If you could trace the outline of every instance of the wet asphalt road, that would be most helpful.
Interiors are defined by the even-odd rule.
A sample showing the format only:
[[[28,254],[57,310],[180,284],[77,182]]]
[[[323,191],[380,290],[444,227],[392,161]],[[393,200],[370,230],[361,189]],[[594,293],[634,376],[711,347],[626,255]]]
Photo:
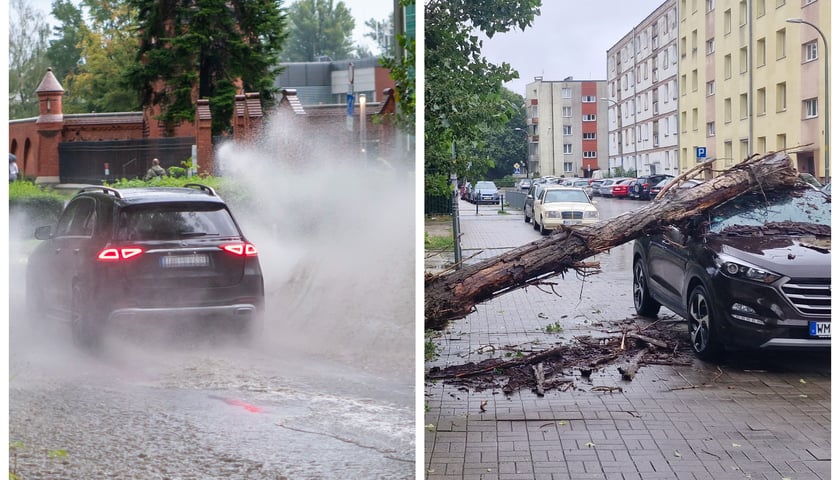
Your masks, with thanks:
[[[413,266],[413,256],[404,254],[406,265],[391,264],[392,273],[381,275],[389,281],[390,297],[378,300],[375,312],[363,301],[376,282],[351,283],[341,280],[352,268],[322,253],[289,265],[290,248],[275,253],[266,247],[261,254],[264,270],[284,273],[266,278],[268,318],[265,333],[250,346],[234,342],[223,332],[162,327],[133,329],[117,326],[109,335],[101,352],[94,354],[73,347],[68,326],[54,325],[34,333],[23,305],[25,294],[13,281],[10,310],[9,469],[21,480],[48,479],[399,479],[415,477],[415,397],[413,351],[413,277],[399,273]],[[11,279],[24,279],[25,255],[17,255],[13,241]],[[275,257],[281,257],[288,263],[278,267]]]

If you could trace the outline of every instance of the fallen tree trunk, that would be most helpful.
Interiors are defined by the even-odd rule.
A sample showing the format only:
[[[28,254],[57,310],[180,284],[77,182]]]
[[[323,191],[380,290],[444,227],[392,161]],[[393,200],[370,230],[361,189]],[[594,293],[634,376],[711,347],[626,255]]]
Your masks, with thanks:
[[[562,229],[545,238],[520,247],[506,253],[445,275],[427,276],[425,283],[425,328],[439,330],[445,328],[449,321],[466,316],[478,304],[512,290],[535,284],[548,277],[560,274],[577,267],[582,260],[647,234],[659,232],[664,226],[678,224],[707,209],[756,188],[771,190],[778,187],[790,187],[797,183],[798,176],[789,157],[783,151],[747,160],[725,171],[718,176],[693,188],[671,190],[666,198],[630,212],[586,226]]]

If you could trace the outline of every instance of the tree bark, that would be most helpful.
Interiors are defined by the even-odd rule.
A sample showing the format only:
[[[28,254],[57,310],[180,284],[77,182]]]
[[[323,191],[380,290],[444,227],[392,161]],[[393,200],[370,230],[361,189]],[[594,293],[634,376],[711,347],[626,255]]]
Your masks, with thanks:
[[[791,187],[797,183],[798,176],[789,157],[783,151],[746,160],[694,188],[663,191],[659,199],[641,208],[591,225],[559,230],[547,237],[522,246],[503,254],[440,276],[427,276],[425,282],[425,328],[437,330],[445,328],[449,321],[465,317],[478,304],[513,290],[537,283],[548,277],[557,275],[580,266],[582,260],[644,235],[659,232],[667,225],[676,225],[708,209],[746,192],[759,188],[767,190],[782,187]],[[680,177],[691,174],[693,170]]]

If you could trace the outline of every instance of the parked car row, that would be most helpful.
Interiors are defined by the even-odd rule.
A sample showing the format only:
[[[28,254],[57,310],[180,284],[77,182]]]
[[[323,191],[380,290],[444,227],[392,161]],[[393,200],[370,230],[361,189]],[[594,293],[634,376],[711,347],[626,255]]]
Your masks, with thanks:
[[[474,186],[468,182],[460,186],[460,198],[473,203],[498,203],[501,195],[495,183],[491,181],[478,181]]]

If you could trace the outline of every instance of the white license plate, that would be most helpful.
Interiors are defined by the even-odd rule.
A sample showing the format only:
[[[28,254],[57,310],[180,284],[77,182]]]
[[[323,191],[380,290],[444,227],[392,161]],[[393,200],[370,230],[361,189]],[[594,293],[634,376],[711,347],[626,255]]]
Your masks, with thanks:
[[[830,329],[830,322],[822,322],[810,321],[809,324],[809,331],[811,337],[831,338]]]
[[[563,224],[566,225],[577,225],[582,223],[582,220],[563,220]]]
[[[165,268],[198,267],[205,267],[209,266],[209,257],[205,254],[195,254],[191,255],[170,255],[161,257],[161,266]]]

